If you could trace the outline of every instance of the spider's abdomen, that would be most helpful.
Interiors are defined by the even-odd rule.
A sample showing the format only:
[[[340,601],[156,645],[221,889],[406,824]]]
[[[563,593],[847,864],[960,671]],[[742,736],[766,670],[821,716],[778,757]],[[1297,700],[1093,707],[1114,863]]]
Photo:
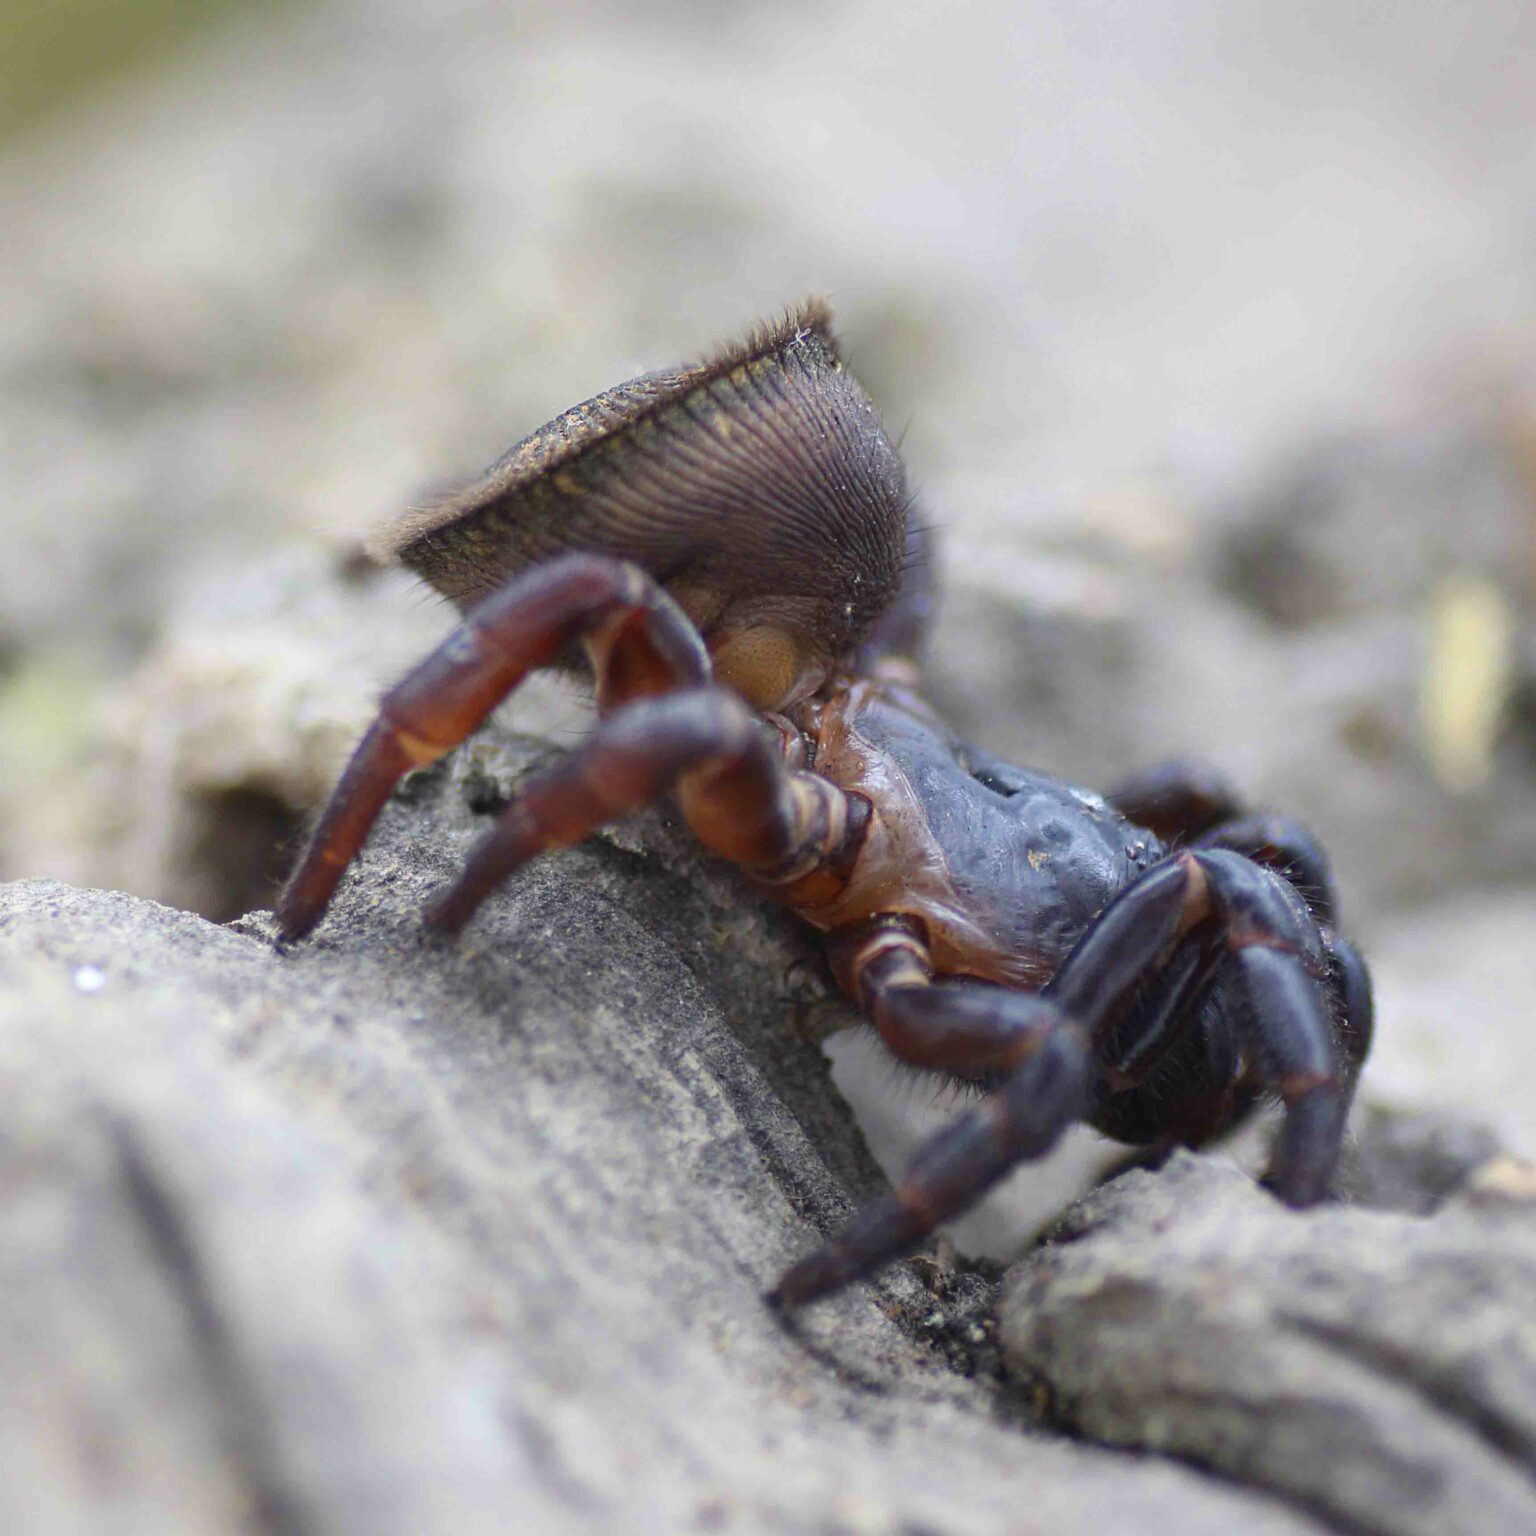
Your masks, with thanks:
[[[801,914],[824,930],[846,927],[874,913],[907,913],[922,922],[939,969],[978,975],[1014,986],[1037,987],[1047,981],[1091,921],[1132,878],[1165,852],[1155,838],[1119,815],[1098,796],[1043,774],[1010,767],[962,744],[922,707],[871,685],[858,684],[825,697],[805,721],[816,742],[815,770],[842,788],[866,796],[872,807],[871,827],[845,890],[829,906]]]

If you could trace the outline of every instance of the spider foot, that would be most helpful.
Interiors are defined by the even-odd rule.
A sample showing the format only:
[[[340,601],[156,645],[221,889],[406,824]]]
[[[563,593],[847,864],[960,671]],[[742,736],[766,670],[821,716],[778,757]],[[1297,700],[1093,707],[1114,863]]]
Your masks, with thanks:
[[[889,1194],[867,1207],[832,1241],[788,1270],[766,1296],[768,1304],[780,1312],[806,1305],[866,1275],[916,1246],[942,1223],[965,1210],[1017,1164],[1046,1154],[1069,1124],[1081,1119],[1087,1111],[1091,1071],[1085,1035],[1069,1024],[1056,1031],[993,1094],[922,1147],[902,1180]]]

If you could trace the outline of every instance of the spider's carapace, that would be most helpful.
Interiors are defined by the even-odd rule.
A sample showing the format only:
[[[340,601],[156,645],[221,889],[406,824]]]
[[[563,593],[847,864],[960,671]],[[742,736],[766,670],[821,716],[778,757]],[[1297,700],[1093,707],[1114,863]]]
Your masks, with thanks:
[[[841,362],[824,306],[811,302],[698,364],[642,377],[572,409],[522,442],[465,491],[405,518],[384,547],[468,610],[463,624],[384,698],[277,906],[281,934],[293,941],[313,928],[401,775],[457,746],[535,667],[563,665],[592,673],[600,718],[586,744],[523,788],[426,916],[432,927],[455,931],[520,863],[669,793],[698,839],[824,933],[837,980],[900,1061],[980,1085],[981,1100],[920,1152],[896,1188],[778,1282],[772,1300],[798,1306],[875,1269],[966,1208],[1016,1163],[1042,1154],[1077,1119],[1155,1155],[1221,1135],[1268,1093],[1286,1105],[1271,1181],[1288,1204],[1309,1205],[1325,1194],[1373,1019],[1368,975],[1355,949],[1336,933],[1328,863],[1306,831],[1285,817],[1246,815],[1217,775],[1170,764],[1102,796],[995,759],[954,737],[921,698],[918,656],[930,603],[931,561],[922,529],[910,519],[903,470],[868,397]]]

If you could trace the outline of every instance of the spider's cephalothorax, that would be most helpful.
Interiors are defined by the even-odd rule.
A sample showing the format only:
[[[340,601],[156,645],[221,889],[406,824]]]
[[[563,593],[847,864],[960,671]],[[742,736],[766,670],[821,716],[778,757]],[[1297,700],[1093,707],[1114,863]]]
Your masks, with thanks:
[[[902,467],[867,396],[841,364],[824,307],[810,303],[698,365],[640,377],[569,411],[518,445],[467,490],[403,521],[386,548],[470,611],[440,647],[385,696],[277,907],[279,930],[291,941],[313,928],[398,780],[461,742],[535,667],[588,667],[596,683],[600,721],[579,751],[525,785],[426,917],[436,929],[457,930],[515,866],[669,793],[700,840],[825,934],[837,980],[901,1061],[981,1085],[983,1098],[920,1152],[899,1186],[777,1283],[772,1299],[787,1307],[824,1295],[911,1247],[1078,1120],[1150,1150],[1211,1140],[1269,1093],[1286,1105],[1271,1182],[1287,1203],[1306,1206],[1324,1196],[1372,1023],[1369,981],[1355,949],[1336,934],[1327,861],[1302,828],[1284,818],[1246,815],[1215,776],[1176,766],[1151,771],[1106,797],[998,761],[954,738],[917,694],[916,656],[929,603],[926,541],[908,522]]]

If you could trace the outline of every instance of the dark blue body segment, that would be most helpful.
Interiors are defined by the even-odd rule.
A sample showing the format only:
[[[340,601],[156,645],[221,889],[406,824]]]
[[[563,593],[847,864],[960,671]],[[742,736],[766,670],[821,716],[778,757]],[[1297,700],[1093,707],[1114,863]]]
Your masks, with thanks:
[[[1167,854],[1164,847],[1151,833],[1127,821],[1098,795],[1045,774],[1009,765],[961,742],[930,715],[921,715],[875,694],[848,718],[852,733],[905,782],[947,876],[955,905],[1003,951],[1026,965],[1037,983],[1046,980],[1105,906],[1141,872]]]

